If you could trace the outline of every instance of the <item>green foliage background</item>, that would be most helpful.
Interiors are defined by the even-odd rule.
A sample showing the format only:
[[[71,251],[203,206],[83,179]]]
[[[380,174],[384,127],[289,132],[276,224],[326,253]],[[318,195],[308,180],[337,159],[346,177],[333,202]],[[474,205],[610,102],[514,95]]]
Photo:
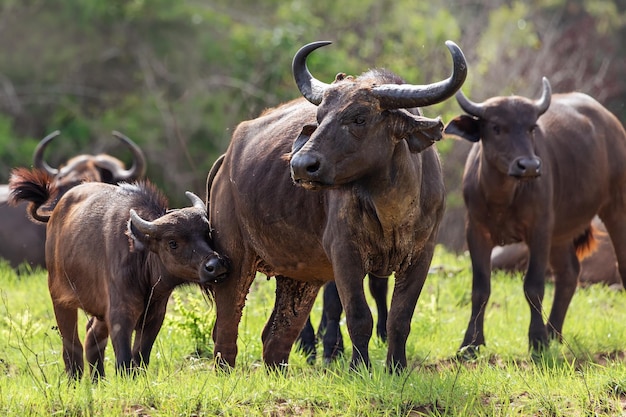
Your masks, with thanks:
[[[299,96],[290,72],[291,58],[301,45],[316,40],[331,40],[335,44],[315,53],[309,63],[316,77],[330,82],[338,71],[356,75],[372,67],[388,67],[412,83],[423,84],[447,77],[451,63],[443,41],[452,39],[463,48],[471,69],[464,91],[480,101],[492,95],[520,94],[533,95],[539,91],[541,75],[551,78],[554,91],[581,90],[594,96],[625,120],[624,48],[626,4],[618,0],[453,1],[365,0],[328,1],[169,0],[2,0],[0,6],[0,181],[7,181],[11,167],[29,165],[36,142],[57,128],[63,133],[46,156],[55,165],[78,153],[107,151],[125,160],[129,157],[110,135],[111,130],[119,130],[141,144],[149,159],[148,175],[168,194],[174,204],[185,204],[184,191],[188,189],[202,194],[207,171],[216,157],[226,149],[232,130],[240,121],[258,116],[262,110]],[[454,99],[425,110],[429,116],[442,115],[446,122],[459,111]],[[446,161],[450,172],[450,189],[453,193],[464,155]],[[455,145],[451,140],[438,146],[445,157]],[[451,198],[450,205],[459,205],[458,199]]]

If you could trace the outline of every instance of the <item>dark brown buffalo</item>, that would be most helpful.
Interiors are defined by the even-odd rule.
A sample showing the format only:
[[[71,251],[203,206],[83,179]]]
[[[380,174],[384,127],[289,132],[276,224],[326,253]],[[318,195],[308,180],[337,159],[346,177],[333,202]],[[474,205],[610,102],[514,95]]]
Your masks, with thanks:
[[[604,223],[618,254],[622,281],[626,282],[626,141],[626,133],[618,119],[591,97],[580,93],[552,94],[549,82],[544,77],[542,97],[535,101],[517,96],[491,98],[480,104],[471,102],[460,92],[455,96],[466,114],[451,121],[446,128],[446,133],[460,136],[475,143],[468,157],[463,182],[463,193],[468,212],[466,235],[473,271],[472,306],[471,318],[461,347],[470,349],[485,344],[483,328],[484,315],[490,292],[490,256],[493,246],[525,241],[529,249],[530,256],[524,282],[524,292],[531,308],[529,339],[531,350],[543,349],[550,337],[560,339],[566,312],[576,288],[580,269],[577,251],[592,243],[590,224],[596,213]],[[555,280],[555,297],[547,324],[543,320],[543,301],[547,265],[553,269]]]
[[[71,188],[85,181],[96,181],[114,184],[121,181],[131,181],[141,178],[145,173],[146,165],[145,158],[140,148],[130,139],[118,132],[112,134],[129,148],[133,156],[133,162],[130,169],[125,168],[124,163],[116,158],[106,154],[94,155],[85,154],[76,156],[70,159],[60,168],[53,168],[44,160],[44,153],[53,139],[59,135],[59,131],[55,131],[43,139],[38,145],[33,154],[33,164],[35,168],[43,169],[50,173],[54,180],[60,195]],[[11,266],[15,268],[24,263],[28,263],[31,267],[45,267],[45,225],[31,222],[26,212],[27,202],[22,202],[16,206],[8,204],[9,193],[7,185],[0,185],[0,257],[8,260]]]
[[[53,178],[43,172],[18,169],[13,172],[10,184],[13,199],[30,201],[29,212],[35,220],[47,222],[46,261],[49,288],[56,318],[63,342],[63,357],[68,375],[77,379],[82,376],[84,367],[83,350],[77,329],[77,310],[82,309],[92,317],[87,326],[85,352],[93,378],[104,376],[104,351],[110,334],[116,360],[116,369],[121,373],[127,373],[140,366],[148,366],[152,347],[163,321],[169,296],[175,287],[187,283],[206,285],[219,282],[225,277],[226,263],[211,247],[206,207],[203,201],[192,193],[187,193],[194,206],[168,211],[166,198],[149,182],[123,183],[118,186],[96,182],[84,183],[71,189],[58,201],[51,214],[40,214],[37,210],[56,196]],[[135,337],[131,348],[131,340],[134,331]]]
[[[406,366],[406,344],[412,316],[432,258],[437,230],[444,208],[445,193],[438,155],[431,145],[441,137],[443,126],[441,120],[424,118],[416,107],[434,104],[449,98],[462,84],[466,75],[466,63],[460,49],[451,42],[447,43],[455,63],[452,77],[437,83],[423,86],[404,84],[400,78],[386,71],[374,70],[355,78],[339,74],[333,84],[326,84],[313,78],[305,64],[308,54],[328,42],[316,42],[303,47],[294,57],[293,70],[297,85],[305,98],[286,103],[238,126],[210,191],[210,213],[216,249],[231,260],[229,279],[215,291],[217,317],[214,332],[216,358],[224,364],[236,365],[238,327],[247,293],[257,271],[276,277],[276,297],[274,309],[262,333],[264,362],[271,367],[286,365],[292,346],[304,324],[321,286],[334,279],[346,314],[348,329],[353,345],[351,365],[369,364],[368,344],[372,333],[373,320],[365,298],[363,283],[365,275],[387,276],[395,272],[396,281],[388,319],[388,368],[399,369]]]

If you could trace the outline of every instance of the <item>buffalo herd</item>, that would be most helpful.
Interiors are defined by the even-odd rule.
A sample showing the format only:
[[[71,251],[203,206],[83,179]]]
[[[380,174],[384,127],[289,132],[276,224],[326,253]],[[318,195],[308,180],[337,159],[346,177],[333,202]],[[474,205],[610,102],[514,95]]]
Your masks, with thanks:
[[[34,152],[33,169],[14,168],[8,186],[0,187],[0,254],[15,267],[23,263],[47,268],[49,289],[62,341],[66,371],[72,379],[83,376],[85,354],[92,379],[104,376],[103,350],[111,337],[117,372],[127,375],[148,364],[153,344],[162,325],[170,293],[179,285],[195,282],[214,302],[216,316],[213,334],[215,364],[226,369],[235,366],[238,352],[238,329],[250,288],[258,272],[276,280],[274,307],[261,334],[263,362],[269,369],[285,369],[296,340],[313,362],[318,334],[323,341],[325,363],[344,351],[339,320],[344,311],[352,345],[350,367],[370,366],[369,343],[375,326],[363,286],[366,275],[378,308],[377,336],[387,343],[386,368],[393,373],[407,368],[406,345],[415,308],[430,268],[447,195],[439,156],[433,144],[445,136],[467,140],[473,144],[466,161],[462,191],[467,213],[465,234],[472,267],[471,312],[458,357],[474,357],[485,341],[483,325],[490,294],[492,268],[523,271],[523,290],[530,309],[529,350],[539,353],[552,339],[561,340],[563,325],[570,302],[585,270],[593,277],[595,269],[587,261],[604,255],[612,277],[602,281],[626,285],[626,132],[618,119],[593,98],[581,93],[553,94],[549,80],[543,77],[540,97],[501,96],[474,103],[460,91],[469,71],[462,51],[454,42],[446,41],[453,65],[449,77],[426,85],[411,84],[385,69],[371,69],[356,77],[339,72],[331,84],[316,79],[307,68],[308,55],[331,42],[314,42],[303,46],[293,57],[292,73],[302,97],[263,112],[258,118],[239,123],[224,154],[218,158],[207,176],[205,200],[188,191],[191,207],[170,210],[163,194],[144,177],[146,163],[140,148],[119,132],[113,133],[130,148],[134,159],[130,169],[109,155],[79,155],[55,170],[43,160],[43,150],[58,132],[45,137]],[[440,118],[426,118],[420,109],[454,97],[464,113],[445,124]],[[324,304],[319,333],[314,332],[309,315],[322,286]],[[546,322],[542,314],[546,279],[554,279],[554,300]],[[77,329],[77,309],[90,315],[83,349]],[[520,248],[512,260],[498,261],[498,254]],[[26,219],[19,237],[10,229]],[[387,294],[390,275],[394,276],[390,299]]]

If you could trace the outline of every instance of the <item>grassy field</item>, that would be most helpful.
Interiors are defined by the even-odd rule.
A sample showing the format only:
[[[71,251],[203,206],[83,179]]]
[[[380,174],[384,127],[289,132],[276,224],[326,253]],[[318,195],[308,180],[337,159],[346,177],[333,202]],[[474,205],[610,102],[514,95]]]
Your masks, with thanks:
[[[430,275],[415,311],[407,349],[410,361],[408,372],[394,377],[384,371],[385,345],[375,338],[371,340],[372,369],[349,372],[346,358],[326,367],[320,361],[311,367],[297,350],[293,350],[287,374],[270,373],[262,366],[260,333],[273,305],[274,280],[256,279],[240,327],[238,366],[227,374],[212,367],[210,333],[215,311],[195,287],[181,288],[174,293],[165,322],[155,345],[149,369],[132,380],[114,375],[112,347],[107,347],[107,379],[92,385],[87,378],[77,384],[69,384],[62,365],[61,344],[47,291],[45,271],[17,276],[8,267],[0,265],[0,414],[26,416],[56,415],[65,416],[282,416],[299,415],[330,416],[507,416],[603,416],[626,415],[626,294],[598,285],[577,290],[564,326],[564,344],[553,344],[543,357],[532,360],[526,347],[529,310],[523,296],[521,276],[498,274],[493,277],[492,294],[485,321],[487,345],[474,362],[458,362],[454,358],[469,318],[471,277],[468,256],[455,256],[438,249]],[[549,285],[546,292],[546,306],[549,310],[553,290]],[[318,323],[321,307],[320,302],[314,307],[314,323]],[[81,313],[81,327],[87,320]]]

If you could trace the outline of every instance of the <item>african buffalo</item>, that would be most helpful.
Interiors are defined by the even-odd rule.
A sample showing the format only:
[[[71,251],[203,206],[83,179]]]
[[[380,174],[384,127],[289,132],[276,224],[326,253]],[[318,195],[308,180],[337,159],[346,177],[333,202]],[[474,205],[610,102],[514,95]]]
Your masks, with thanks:
[[[276,297],[274,309],[262,333],[264,362],[270,367],[286,366],[293,343],[304,325],[320,287],[334,279],[346,314],[348,329],[353,345],[351,367],[370,363],[368,349],[373,325],[363,286],[364,275],[387,276],[395,272],[395,286],[387,323],[388,345],[387,366],[391,371],[406,367],[406,344],[412,316],[432,258],[437,230],[444,208],[445,191],[438,154],[431,145],[442,137],[442,120],[423,117],[417,107],[435,104],[452,96],[461,87],[466,75],[466,63],[461,50],[453,42],[447,42],[454,64],[453,74],[446,80],[423,86],[406,84],[397,76],[385,70],[371,70],[356,78],[339,73],[333,84],[326,84],[313,78],[306,65],[307,55],[329,42],[315,42],[300,49],[293,59],[293,75],[303,97],[264,112],[259,118],[241,123],[235,130],[221,168],[215,176],[210,194],[210,219],[216,250],[231,261],[230,277],[215,292],[217,318],[213,334],[215,358],[224,366],[235,366],[238,328],[248,291],[257,271],[276,277]]]
[[[60,195],[74,186],[86,181],[96,181],[114,184],[121,181],[131,181],[141,178],[145,173],[146,165],[145,158],[140,148],[130,139],[118,132],[113,132],[114,136],[127,146],[133,155],[133,162],[130,169],[126,169],[122,161],[106,154],[94,155],[85,154],[76,156],[70,159],[60,168],[53,168],[44,160],[44,152],[53,139],[59,135],[59,131],[55,131],[44,138],[35,149],[33,156],[33,163],[34,167],[46,170],[54,177],[56,186]],[[31,267],[45,267],[45,225],[31,222],[27,216],[26,209],[27,203],[23,202],[16,206],[8,204],[9,193],[7,185],[0,185],[0,257],[8,260],[11,266],[15,268],[24,263],[28,263]]]
[[[550,82],[544,77],[542,96],[536,100],[515,96],[491,98],[482,103],[473,103],[459,91],[456,96],[459,106],[468,114],[457,117],[447,125],[445,132],[475,142],[466,162],[463,184],[463,194],[468,213],[466,234],[472,265],[473,277],[471,318],[461,346],[471,354],[475,353],[475,348],[485,343],[483,328],[484,316],[490,293],[490,256],[493,246],[525,241],[530,255],[524,282],[524,292],[530,307],[529,347],[534,351],[542,350],[552,337],[560,340],[566,312],[576,288],[580,267],[577,253],[595,242],[590,224],[596,213],[603,221],[616,249],[622,282],[626,282],[626,150],[626,132],[617,118],[591,97],[581,93],[551,94]],[[543,320],[543,303],[546,271],[549,264],[555,276],[554,302],[546,325]]]
[[[148,364],[152,347],[163,321],[169,297],[175,287],[187,283],[196,283],[204,286],[220,282],[225,276],[226,262],[212,249],[206,208],[203,201],[192,193],[187,193],[194,206],[168,211],[166,198],[148,181],[115,185],[97,182],[83,183],[66,192],[49,214],[37,212],[40,207],[57,197],[54,178],[42,170],[29,171],[23,168],[13,171],[10,182],[12,201],[30,201],[28,210],[33,219],[47,223],[46,256],[49,289],[57,322],[63,343],[63,357],[68,375],[76,380],[82,376],[84,367],[83,348],[79,339],[77,324],[77,310],[81,309],[92,316],[87,325],[85,351],[93,379],[104,376],[104,353],[110,333],[118,372],[126,374]],[[131,349],[132,332],[136,335]]]

